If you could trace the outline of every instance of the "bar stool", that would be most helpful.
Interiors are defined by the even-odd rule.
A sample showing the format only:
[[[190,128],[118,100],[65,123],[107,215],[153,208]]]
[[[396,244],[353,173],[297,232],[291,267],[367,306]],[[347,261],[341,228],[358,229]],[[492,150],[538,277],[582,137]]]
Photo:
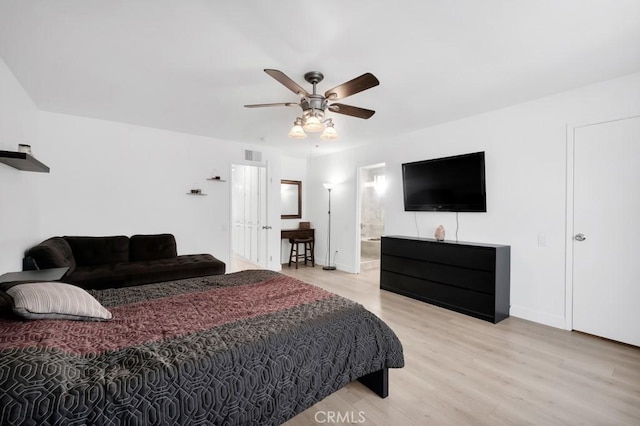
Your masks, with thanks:
[[[296,269],[298,269],[298,264],[299,260],[304,260],[305,266],[309,260],[314,268],[315,264],[314,247],[314,238],[294,238],[289,240],[291,247],[290,256],[288,266],[291,267],[291,263],[295,263]],[[300,250],[300,244],[304,244],[304,251],[301,255]]]

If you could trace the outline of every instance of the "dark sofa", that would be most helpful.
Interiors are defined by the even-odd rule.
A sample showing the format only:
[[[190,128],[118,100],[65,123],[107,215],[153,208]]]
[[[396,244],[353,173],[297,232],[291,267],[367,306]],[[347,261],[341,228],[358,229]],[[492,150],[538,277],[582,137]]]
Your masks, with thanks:
[[[25,253],[24,269],[42,269],[62,267],[70,267],[63,281],[74,284],[86,289],[97,289],[122,287],[210,275],[225,274],[225,263],[208,254],[182,255],[178,256],[175,238],[171,233],[152,235],[112,236],[98,237],[76,236],[52,237],[33,247]]]

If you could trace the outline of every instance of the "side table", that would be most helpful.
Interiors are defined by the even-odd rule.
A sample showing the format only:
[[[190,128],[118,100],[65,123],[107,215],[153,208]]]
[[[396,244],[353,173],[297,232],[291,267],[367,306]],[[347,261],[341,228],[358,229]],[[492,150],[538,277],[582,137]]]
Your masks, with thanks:
[[[0,275],[0,283],[6,282],[23,281],[57,281],[61,279],[65,276],[69,269],[68,267],[61,267],[59,268],[44,269],[16,272],[11,272]]]

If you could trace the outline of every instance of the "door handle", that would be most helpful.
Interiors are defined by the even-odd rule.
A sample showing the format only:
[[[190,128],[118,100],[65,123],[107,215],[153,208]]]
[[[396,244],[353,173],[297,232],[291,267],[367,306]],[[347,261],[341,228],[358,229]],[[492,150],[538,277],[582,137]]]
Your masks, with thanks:
[[[272,229],[272,226],[262,226],[262,229]]]
[[[576,234],[574,238],[575,238],[576,241],[582,241],[586,240],[586,236],[584,234],[580,233],[578,234]]]

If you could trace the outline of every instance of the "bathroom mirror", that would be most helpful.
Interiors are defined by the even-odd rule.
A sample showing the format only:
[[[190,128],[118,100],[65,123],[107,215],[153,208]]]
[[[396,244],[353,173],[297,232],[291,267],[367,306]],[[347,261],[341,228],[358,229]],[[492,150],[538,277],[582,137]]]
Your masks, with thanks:
[[[301,181],[289,180],[281,180],[281,219],[292,219],[301,218]]]

